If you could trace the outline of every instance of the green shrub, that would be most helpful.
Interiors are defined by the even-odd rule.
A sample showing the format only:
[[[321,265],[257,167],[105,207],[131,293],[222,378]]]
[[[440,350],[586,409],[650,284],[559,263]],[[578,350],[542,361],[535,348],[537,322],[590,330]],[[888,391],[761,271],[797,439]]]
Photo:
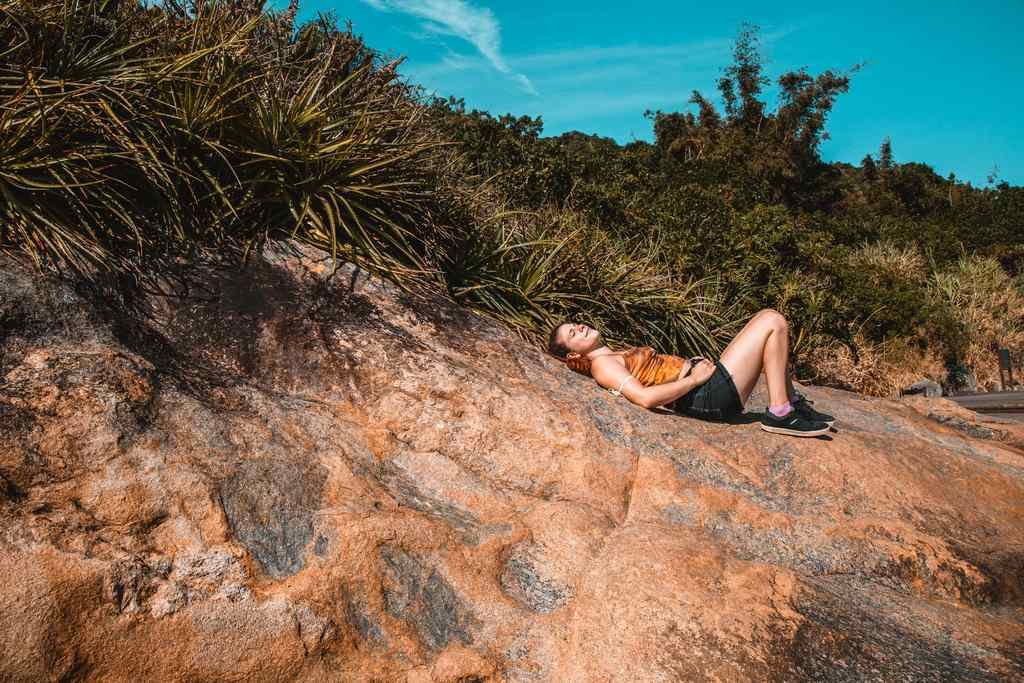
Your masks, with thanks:
[[[927,289],[928,270],[924,258],[914,246],[900,246],[891,242],[868,243],[848,251],[835,264],[835,286],[834,297],[837,327],[835,333],[840,339],[851,340],[856,332],[861,332],[868,341],[878,343],[894,338],[916,337],[929,313]]]

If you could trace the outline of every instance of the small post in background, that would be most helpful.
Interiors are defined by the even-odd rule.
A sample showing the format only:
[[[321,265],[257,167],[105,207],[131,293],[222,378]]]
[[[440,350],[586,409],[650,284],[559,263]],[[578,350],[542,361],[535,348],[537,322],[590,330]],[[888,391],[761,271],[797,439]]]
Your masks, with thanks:
[[[1010,361],[1010,355],[1008,349],[1003,348],[998,350],[1000,370],[1000,381],[1002,391],[1008,391],[1014,384],[1012,372],[1012,367]]]

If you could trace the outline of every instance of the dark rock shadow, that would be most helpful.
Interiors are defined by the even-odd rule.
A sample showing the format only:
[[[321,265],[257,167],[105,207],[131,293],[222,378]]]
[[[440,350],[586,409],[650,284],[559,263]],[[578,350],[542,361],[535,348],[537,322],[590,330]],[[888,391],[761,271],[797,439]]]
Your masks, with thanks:
[[[163,287],[140,291],[115,280],[74,283],[74,289],[84,305],[123,347],[151,362],[158,374],[185,394],[211,408],[246,412],[247,402],[237,389],[250,385],[270,394],[279,393],[275,385],[302,384],[309,377],[326,377],[352,373],[358,362],[338,343],[338,339],[385,335],[400,350],[422,350],[422,344],[404,329],[388,320],[379,307],[368,297],[354,291],[357,279],[366,273],[348,264],[326,277],[302,277],[284,264],[257,257],[245,264],[194,262],[180,265],[177,271],[166,275]]]
[[[759,423],[764,416],[764,411],[759,412],[744,412],[724,422],[733,425],[745,425]]]
[[[380,557],[383,567],[383,593],[385,609],[392,616],[406,621],[415,631],[425,646],[433,651],[441,651],[454,639],[465,645],[473,644],[471,630],[476,620],[453,587],[438,570],[424,559],[397,546],[383,545],[380,549]]]
[[[1023,671],[1020,651],[992,641],[987,648],[951,637],[951,629],[937,613],[944,609],[848,575],[803,578],[804,587],[794,596],[793,607],[806,618],[793,639],[788,659],[794,663],[798,680],[860,681],[867,680],[960,681],[990,681],[1015,679]]]
[[[245,546],[267,574],[275,578],[282,578],[296,573],[305,566],[306,550],[313,537],[313,518],[319,506],[321,493],[326,479],[326,472],[322,466],[284,461],[250,461],[242,464],[238,470],[222,484],[219,498],[233,535]]]
[[[759,423],[764,415],[764,411],[758,412],[745,412],[729,419],[721,420],[701,418],[662,407],[653,409],[652,412],[668,415],[672,415],[680,418],[689,419],[724,425],[750,425]],[[816,437],[788,437],[791,438],[809,438],[827,441],[831,441],[834,439],[827,434],[823,434]],[[833,427],[829,429],[831,433],[838,433],[838,430]]]

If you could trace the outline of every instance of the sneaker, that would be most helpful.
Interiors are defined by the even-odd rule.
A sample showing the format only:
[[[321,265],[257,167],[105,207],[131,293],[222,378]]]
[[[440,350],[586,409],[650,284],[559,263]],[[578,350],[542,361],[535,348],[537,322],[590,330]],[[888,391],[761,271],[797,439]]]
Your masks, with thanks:
[[[830,431],[829,425],[823,422],[813,421],[807,419],[795,408],[782,417],[777,417],[766,408],[761,419],[761,429],[768,432],[800,437],[814,437],[826,434]]]
[[[794,392],[794,396],[790,402],[794,409],[798,411],[802,417],[813,422],[822,422],[831,427],[835,424],[835,417],[831,415],[815,410],[812,406],[813,402],[799,392]]]

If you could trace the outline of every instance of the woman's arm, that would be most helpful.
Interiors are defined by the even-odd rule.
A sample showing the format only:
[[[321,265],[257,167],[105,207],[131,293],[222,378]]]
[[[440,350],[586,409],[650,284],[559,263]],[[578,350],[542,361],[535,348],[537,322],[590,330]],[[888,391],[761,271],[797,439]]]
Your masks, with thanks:
[[[715,370],[714,363],[704,360],[695,366],[688,376],[678,379],[674,381],[645,388],[649,404],[645,406],[649,408],[663,405],[676,399],[707,382]]]
[[[621,393],[632,402],[648,409],[666,404],[687,393],[691,390],[707,381],[713,373],[715,368],[714,364],[706,360],[700,363],[685,377],[690,366],[688,360],[684,365],[677,380],[649,387],[645,387],[620,364],[614,360],[597,358],[592,362],[591,372],[595,380],[603,387],[616,389],[622,384]]]

